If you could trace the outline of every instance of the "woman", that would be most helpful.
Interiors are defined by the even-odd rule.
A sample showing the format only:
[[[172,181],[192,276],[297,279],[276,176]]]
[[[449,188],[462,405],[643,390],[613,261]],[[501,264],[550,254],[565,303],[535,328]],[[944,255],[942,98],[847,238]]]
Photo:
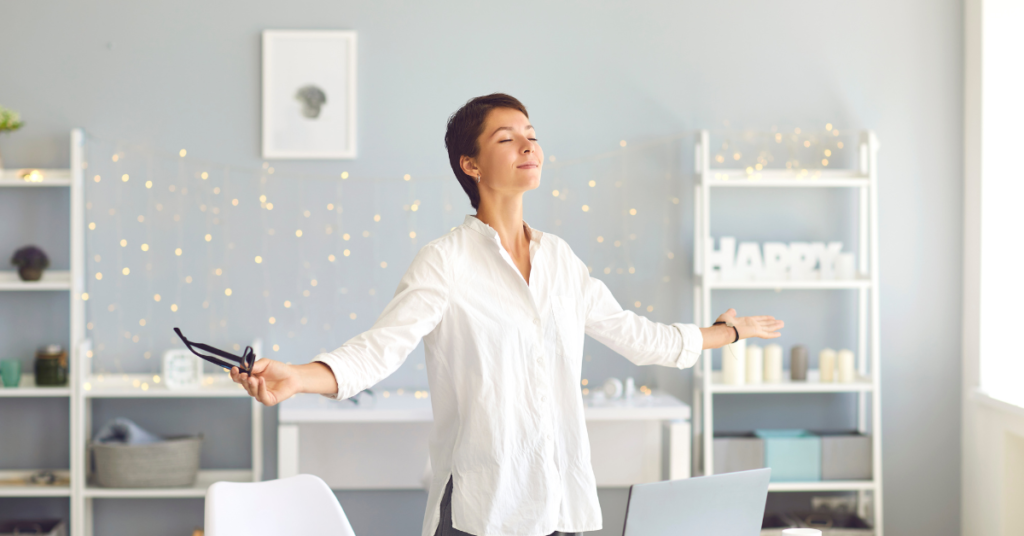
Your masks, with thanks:
[[[544,157],[524,105],[509,95],[495,94],[472,99],[449,119],[445,140],[452,168],[477,212],[454,230],[422,247],[403,277],[394,296],[370,330],[355,336],[333,352],[318,354],[310,364],[292,366],[264,358],[256,362],[252,378],[233,369],[230,376],[263,404],[273,405],[299,392],[320,394],[337,399],[349,398],[393,373],[423,338],[434,421],[429,453],[433,471],[422,535],[533,536],[601,530],[602,520],[591,463],[580,383],[584,333],[638,364],[690,368],[704,349],[719,347],[744,337],[776,338],[783,323],[769,316],[736,317],[732,308],[718,319],[725,324],[701,329],[692,324],[661,324],[622,309],[604,283],[590,276],[588,269],[561,238],[531,228],[523,219],[522,194],[539,186]]]

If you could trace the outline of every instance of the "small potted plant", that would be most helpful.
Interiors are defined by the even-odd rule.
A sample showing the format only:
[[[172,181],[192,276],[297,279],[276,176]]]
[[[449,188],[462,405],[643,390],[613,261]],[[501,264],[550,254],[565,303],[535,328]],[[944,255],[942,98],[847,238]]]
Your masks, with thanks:
[[[49,262],[47,255],[40,248],[33,246],[26,246],[17,250],[11,260],[11,263],[18,266],[18,271],[20,278],[24,281],[38,281],[42,276],[44,269],[48,268]]]
[[[0,133],[16,131],[24,125],[24,122],[20,121],[20,117],[18,113],[6,108],[0,105]],[[2,173],[3,167],[2,158],[0,158],[0,173]]]

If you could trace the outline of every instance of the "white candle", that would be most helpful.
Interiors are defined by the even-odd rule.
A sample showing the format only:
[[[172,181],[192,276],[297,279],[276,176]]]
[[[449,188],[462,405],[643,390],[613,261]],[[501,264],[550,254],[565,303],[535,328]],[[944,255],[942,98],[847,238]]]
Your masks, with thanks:
[[[764,359],[763,378],[766,383],[781,383],[782,375],[783,348],[777,344],[769,344],[764,349]]]
[[[844,280],[856,279],[856,273],[855,258],[853,253],[841,253],[836,257],[835,270],[837,279]]]
[[[743,385],[745,380],[746,344],[746,339],[742,339],[734,343],[726,345],[722,349],[722,359],[723,383],[734,385]]]
[[[835,371],[837,355],[834,349],[826,348],[819,352],[819,366],[820,380],[821,382],[830,383],[835,381]]]
[[[763,355],[763,351],[761,347],[757,345],[751,345],[746,348],[746,382],[749,384],[761,384],[763,381],[763,368],[764,364]]]
[[[838,380],[842,383],[850,383],[854,382],[856,378],[854,368],[854,355],[852,351],[847,349],[843,349],[838,352]]]

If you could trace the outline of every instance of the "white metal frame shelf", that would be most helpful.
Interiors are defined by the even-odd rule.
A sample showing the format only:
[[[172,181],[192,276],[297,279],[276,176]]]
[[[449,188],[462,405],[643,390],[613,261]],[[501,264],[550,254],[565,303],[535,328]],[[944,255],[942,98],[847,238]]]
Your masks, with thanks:
[[[70,187],[74,181],[74,174],[72,169],[68,168],[58,168],[56,169],[36,169],[43,178],[43,180],[38,182],[26,181],[20,177],[17,170],[4,170],[0,171],[0,187],[12,187],[19,188],[26,187],[30,188],[37,187]],[[74,141],[74,132],[82,132],[77,129],[72,131],[72,136]]]
[[[91,369],[92,340],[83,339],[77,347],[74,378],[78,399],[78,412],[72,419],[78,441],[78,448],[73,450],[73,454],[81,457],[78,466],[83,470],[72,480],[78,484],[72,496],[72,533],[87,536],[93,535],[93,499],[204,498],[208,487],[218,481],[257,482],[262,480],[263,455],[262,435],[263,431],[262,404],[250,397],[242,386],[231,381],[226,373],[206,374],[202,385],[195,389],[171,390],[157,380],[160,375],[146,374],[95,374]],[[97,486],[89,480],[85,470],[86,446],[92,426],[92,403],[98,399],[180,399],[185,398],[217,399],[234,398],[248,398],[250,402],[252,466],[248,469],[200,469],[192,486],[171,488],[106,488]],[[262,355],[262,342],[258,339],[250,344],[257,356]]]
[[[698,277],[698,283],[712,289],[732,289],[801,290],[836,289],[868,289],[872,284],[871,280],[860,278],[848,280],[787,280],[719,281],[708,278]]]
[[[704,325],[712,324],[712,290],[856,290],[858,297],[858,324],[857,379],[851,383],[822,383],[815,381],[817,370],[809,371],[809,381],[750,385],[729,385],[722,383],[721,372],[712,370],[712,351],[706,349],[694,373],[693,455],[695,475],[709,475],[714,473],[713,447],[714,431],[713,408],[715,395],[736,395],[758,393],[852,393],[857,396],[858,432],[872,434],[872,480],[858,481],[772,482],[768,488],[772,492],[858,491],[859,514],[870,517],[876,536],[882,536],[882,492],[879,329],[877,162],[878,143],[873,131],[862,132],[858,143],[857,168],[802,171],[780,170],[711,169],[710,132],[702,129],[695,146],[694,317]],[[858,237],[858,278],[851,280],[719,281],[705,276],[711,273],[707,252],[713,243],[710,227],[710,192],[722,188],[766,188],[852,188],[859,194]]]
[[[233,383],[227,375],[209,374],[207,383],[193,391],[171,391],[147,374],[113,375],[91,374],[91,341],[85,338],[85,310],[82,295],[85,289],[84,196],[84,131],[75,128],[71,133],[71,165],[65,169],[40,169],[43,180],[39,182],[23,181],[16,170],[0,170],[0,188],[70,188],[70,270],[46,270],[39,282],[22,282],[15,271],[0,271],[0,291],[69,291],[70,312],[69,379],[67,387],[35,386],[34,374],[23,374],[19,388],[0,388],[0,404],[4,398],[42,398],[65,397],[69,400],[70,442],[70,468],[45,468],[70,481],[67,486],[17,485],[0,485],[0,497],[9,498],[69,497],[70,501],[70,533],[75,536],[91,536],[93,532],[93,499],[202,498],[211,484],[217,481],[249,482],[262,480],[263,453],[262,444],[262,404],[251,398],[241,386]],[[201,469],[194,484],[190,487],[147,489],[113,489],[94,486],[87,482],[86,450],[91,431],[92,402],[97,399],[121,399],[240,398],[250,398],[252,426],[252,467],[248,469]],[[0,481],[25,478],[39,469],[0,470]],[[261,343],[258,339],[251,344],[257,355],[261,355]],[[135,381],[150,383],[148,390],[135,386]]]
[[[82,144],[85,136],[79,128],[71,131],[71,151],[72,167],[64,169],[38,169],[44,180],[37,182],[26,181],[20,178],[17,170],[0,170],[0,188],[68,188],[70,192],[70,270],[45,270],[40,281],[22,281],[15,270],[0,270],[0,291],[61,291],[68,292],[70,321],[69,367],[73,369],[74,343],[80,339],[84,324],[79,296],[84,280],[82,273],[84,255],[81,230],[82,214]],[[0,484],[0,497],[14,498],[63,497],[74,497],[76,483],[75,476],[77,468],[74,454],[76,442],[73,423],[69,435],[71,457],[68,468],[45,468],[10,470],[0,470],[0,480],[22,479],[40,470],[50,470],[61,479],[68,479],[70,483],[64,486],[27,485]],[[34,373],[24,372],[17,388],[0,388],[0,403],[7,398],[67,398],[69,406],[69,417],[73,419],[77,402],[75,395],[74,382],[69,379],[67,387],[36,386]]]

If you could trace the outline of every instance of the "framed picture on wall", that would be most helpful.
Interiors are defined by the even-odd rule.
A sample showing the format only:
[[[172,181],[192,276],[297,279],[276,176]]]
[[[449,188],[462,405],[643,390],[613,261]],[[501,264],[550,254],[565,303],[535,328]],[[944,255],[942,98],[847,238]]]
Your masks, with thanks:
[[[267,30],[262,33],[262,157],[268,159],[350,159],[356,156],[355,122],[356,96],[356,33],[352,31],[308,30]]]

